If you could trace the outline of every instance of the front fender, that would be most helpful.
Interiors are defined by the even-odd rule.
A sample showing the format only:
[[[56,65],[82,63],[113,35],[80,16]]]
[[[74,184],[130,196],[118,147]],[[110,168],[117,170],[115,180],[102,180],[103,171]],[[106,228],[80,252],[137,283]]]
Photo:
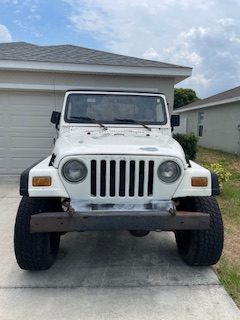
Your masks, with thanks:
[[[35,197],[63,197],[68,198],[69,196],[66,190],[59,177],[58,173],[58,169],[54,168],[54,167],[49,165],[51,157],[50,155],[49,157],[36,163],[27,169],[21,174],[20,183],[20,195],[24,196]],[[34,176],[50,176],[52,181],[51,186],[47,187],[32,187],[32,180]]]
[[[215,195],[219,194],[219,189],[217,177],[216,175],[212,173],[208,170],[203,167],[192,161],[190,161],[190,167],[185,170],[184,176],[182,180],[174,194],[173,198],[185,197],[198,196],[208,196]],[[206,177],[208,180],[208,185],[205,187],[193,187],[191,183],[192,176],[193,177]]]

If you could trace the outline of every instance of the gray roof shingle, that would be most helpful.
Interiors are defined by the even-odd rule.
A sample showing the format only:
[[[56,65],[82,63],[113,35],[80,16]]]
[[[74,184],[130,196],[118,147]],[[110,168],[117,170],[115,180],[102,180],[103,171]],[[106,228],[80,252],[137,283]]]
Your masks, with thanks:
[[[99,65],[125,66],[134,67],[145,67],[168,68],[187,68],[182,66],[165,63],[157,61],[148,60],[111,53],[72,45],[63,45],[41,46],[23,42],[13,42],[11,43],[0,43],[0,60],[34,61],[39,62],[64,63]]]
[[[219,93],[209,97],[205,98],[184,106],[182,108],[176,109],[176,111],[179,110],[184,109],[189,107],[200,106],[202,105],[214,103],[229,99],[240,97],[240,86],[239,86],[232,89]]]

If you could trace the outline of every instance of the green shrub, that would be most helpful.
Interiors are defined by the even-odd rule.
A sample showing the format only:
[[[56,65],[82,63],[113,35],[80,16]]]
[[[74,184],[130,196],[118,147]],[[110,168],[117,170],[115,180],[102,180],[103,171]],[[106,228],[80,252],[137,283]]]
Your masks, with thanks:
[[[173,134],[173,138],[177,141],[179,142],[179,143],[182,147],[185,153],[188,157],[190,160],[194,160],[196,156],[197,150],[197,144],[198,140],[196,136],[192,133],[183,134],[177,133],[178,134]]]
[[[219,163],[215,163],[208,165],[204,165],[204,167],[205,167],[211,171],[215,172],[217,174],[219,182],[220,187],[222,187],[224,182],[226,182],[230,179],[231,175],[231,173],[229,171],[225,170],[223,166]]]

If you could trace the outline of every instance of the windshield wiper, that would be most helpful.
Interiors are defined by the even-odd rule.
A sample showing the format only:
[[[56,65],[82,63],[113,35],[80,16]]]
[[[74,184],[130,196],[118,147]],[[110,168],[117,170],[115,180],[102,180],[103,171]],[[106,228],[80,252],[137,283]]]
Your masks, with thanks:
[[[131,119],[124,119],[124,118],[122,119],[118,118],[114,118],[115,121],[130,123],[138,124],[141,125],[149,131],[153,130],[148,126],[141,122]]]
[[[74,119],[78,120],[89,121],[97,124],[105,130],[107,130],[107,127],[103,125],[104,124],[98,122],[94,119],[89,117],[77,116],[71,116],[70,119]]]

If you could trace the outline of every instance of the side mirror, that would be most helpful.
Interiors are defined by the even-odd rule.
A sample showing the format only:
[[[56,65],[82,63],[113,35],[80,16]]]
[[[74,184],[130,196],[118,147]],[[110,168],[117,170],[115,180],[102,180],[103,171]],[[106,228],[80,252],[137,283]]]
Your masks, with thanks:
[[[61,113],[56,111],[53,111],[51,117],[51,123],[55,124],[56,129],[58,130],[58,126],[60,122]]]
[[[172,115],[171,118],[171,125],[172,129],[174,127],[180,126],[180,116],[178,115]]]

